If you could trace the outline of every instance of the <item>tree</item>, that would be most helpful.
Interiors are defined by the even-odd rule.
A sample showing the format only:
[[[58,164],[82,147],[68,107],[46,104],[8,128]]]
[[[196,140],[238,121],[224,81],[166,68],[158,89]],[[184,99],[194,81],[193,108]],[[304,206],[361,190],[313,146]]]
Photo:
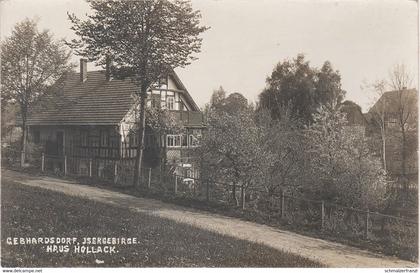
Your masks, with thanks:
[[[217,105],[221,105],[226,98],[226,92],[222,86],[220,86],[219,89],[213,91],[213,93],[210,99],[210,104],[207,105],[210,107],[214,107],[212,108],[219,106]]]
[[[341,87],[341,77],[338,71],[334,71],[331,65],[327,60],[320,69],[314,68],[309,65],[309,62],[304,60],[304,55],[300,54],[292,61],[286,60],[277,64],[270,77],[266,78],[267,86],[259,96],[260,103],[260,107],[269,109],[274,119],[279,119],[283,107],[290,106],[293,116],[297,117],[307,124],[312,123],[312,114],[316,112],[317,108],[322,105],[327,105],[330,107],[336,107],[343,99],[345,92]]]
[[[257,124],[262,133],[262,140],[260,145],[270,156],[270,163],[267,175],[268,177],[264,184],[269,195],[278,194],[280,190],[291,192],[295,192],[302,187],[302,181],[301,177],[304,161],[304,139],[301,128],[301,122],[292,116],[290,108],[282,108],[281,119],[277,120],[273,120],[268,110],[263,110],[257,111]]]
[[[150,107],[146,107],[145,112],[145,137],[148,141],[145,146],[143,163],[149,167],[155,167],[166,160],[163,160],[166,156],[165,151],[160,139],[162,135],[171,134],[178,134],[182,130],[182,126],[179,120],[177,120],[175,116],[170,113],[170,110],[160,107],[160,100],[158,105],[151,104]],[[135,102],[136,107],[132,110],[132,118],[125,121],[130,124],[131,128],[130,131],[130,135],[134,136],[137,134],[138,130],[139,107],[138,97]],[[148,139],[146,136],[147,133]]]
[[[263,163],[270,162],[261,145],[261,133],[255,122],[254,115],[254,109],[249,105],[244,97],[238,93],[234,93],[226,98],[223,90],[216,90],[209,108],[207,120],[208,125],[208,129],[202,139],[199,152],[204,161],[203,164],[204,168],[202,176],[207,175],[206,179],[212,179],[216,181],[222,181],[226,183],[232,183],[232,190],[230,199],[238,204],[238,200],[236,196],[238,185],[244,191],[250,186],[255,184],[264,178],[265,169]]]
[[[8,135],[10,140],[11,138],[11,134],[13,131],[14,124],[16,124],[16,118],[18,110],[17,104],[13,103],[4,103],[1,107],[1,137],[4,142],[7,142],[6,137]]]
[[[405,194],[404,198],[399,199],[407,201],[409,192],[409,177],[410,161],[416,161],[418,160],[410,157],[417,148],[417,104],[418,96],[416,90],[409,88],[413,85],[411,76],[404,64],[397,64],[390,70],[388,78],[376,82],[366,86],[377,95],[374,105],[370,108],[369,112],[374,122],[374,127],[379,128],[381,141],[382,145],[381,150],[383,165],[390,174],[396,175]]]
[[[305,192],[312,197],[315,197],[332,202],[336,202],[347,206],[369,208],[380,208],[384,201],[386,186],[386,176],[380,162],[369,149],[368,140],[363,134],[347,125],[345,114],[338,109],[330,109],[322,106],[314,116],[314,123],[305,130],[306,141],[305,156],[309,163],[305,173],[306,179]]]
[[[215,90],[211,98],[211,102],[210,107],[214,110],[226,112],[232,114],[247,110],[250,106],[247,99],[241,94],[237,92],[229,94],[226,98],[226,93],[222,86],[217,90]]]
[[[396,64],[391,70],[389,74],[389,86],[397,93],[390,103],[396,105],[396,110],[392,118],[396,118],[398,129],[398,136],[400,140],[401,167],[404,191],[406,195],[406,199],[408,199],[409,187],[409,181],[407,177],[408,153],[409,146],[408,135],[409,131],[414,132],[417,139],[417,120],[418,116],[417,111],[417,102],[418,98],[417,91],[409,90],[413,83],[412,78],[404,64]]]
[[[18,104],[21,121],[22,133],[21,145],[22,151],[26,151],[26,144],[27,130],[26,126],[28,114],[37,103],[40,97],[46,95],[51,90],[50,87],[67,72],[71,70],[73,65],[69,64],[71,53],[65,46],[63,42],[54,40],[54,37],[46,30],[39,32],[35,21],[28,19],[16,24],[12,33],[1,45],[1,72],[2,94],[2,100]]]
[[[375,95],[375,103],[368,112],[372,114],[372,118],[376,126],[378,126],[380,131],[380,137],[382,145],[381,146],[381,153],[382,165],[385,171],[387,171],[386,154],[387,138],[386,116],[388,104],[386,96],[384,96],[385,92],[386,92],[387,84],[385,80],[381,80],[374,83],[375,84],[368,85],[368,87]]]
[[[69,14],[69,18],[73,25],[72,28],[79,37],[68,43],[75,50],[77,54],[86,57],[100,65],[106,65],[107,59],[112,59],[113,65],[110,73],[117,78],[130,78],[139,89],[135,94],[139,99],[138,138],[136,165],[134,176],[134,182],[137,188],[140,184],[144,144],[145,118],[145,103],[147,96],[147,91],[162,77],[170,73],[174,68],[187,66],[195,58],[192,54],[200,52],[202,39],[198,36],[208,28],[199,25],[201,17],[199,11],[193,11],[190,1],[182,0],[144,0],[134,1],[112,0],[100,1],[92,0],[88,2],[94,13],[85,20],[81,20],[74,15]]]

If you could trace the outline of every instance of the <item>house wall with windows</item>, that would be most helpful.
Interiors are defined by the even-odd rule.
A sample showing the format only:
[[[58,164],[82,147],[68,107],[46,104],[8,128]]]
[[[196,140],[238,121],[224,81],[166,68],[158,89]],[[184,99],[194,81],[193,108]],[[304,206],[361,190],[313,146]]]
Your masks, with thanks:
[[[182,126],[182,133],[170,133],[163,135],[156,135],[148,127],[145,133],[146,149],[149,143],[157,143],[158,146],[165,150],[166,158],[167,162],[172,163],[189,161],[192,153],[191,150],[199,146],[199,143],[202,136],[202,131],[204,127],[204,121],[202,113],[197,109],[196,105],[192,105],[186,96],[185,91],[179,88],[172,76],[169,76],[162,80],[151,90],[148,93],[146,107],[156,107],[168,110],[170,115]],[[133,106],[127,114],[125,115],[120,124],[120,134],[122,138],[122,142],[128,142],[130,147],[136,146],[137,138],[135,131],[136,125],[136,115],[139,111],[138,106]]]
[[[30,145],[38,147],[38,150],[43,152],[48,155],[55,156],[63,156],[63,155],[80,157],[115,158],[120,158],[120,136],[118,133],[118,128],[115,126],[90,126],[80,125],[66,126],[42,125],[40,126],[30,126],[29,128],[28,141]]]
[[[108,159],[135,158],[137,151],[137,139],[135,127],[135,116],[138,111],[138,104],[133,96],[138,88],[129,80],[112,79],[106,76],[106,71],[86,71],[86,60],[81,59],[80,73],[68,73],[63,80],[61,100],[57,103],[33,109],[28,118],[27,124],[29,131],[28,141],[30,144],[27,152],[31,154],[32,147],[38,147],[38,150],[53,156],[74,156],[82,158],[97,158]],[[177,164],[190,155],[190,150],[198,146],[202,130],[205,126],[202,113],[174,71],[158,82],[148,93],[146,106],[164,108],[181,124],[183,133],[179,134],[157,135],[148,127],[145,133],[145,162],[149,158],[154,158],[156,154],[165,151],[164,156]]]

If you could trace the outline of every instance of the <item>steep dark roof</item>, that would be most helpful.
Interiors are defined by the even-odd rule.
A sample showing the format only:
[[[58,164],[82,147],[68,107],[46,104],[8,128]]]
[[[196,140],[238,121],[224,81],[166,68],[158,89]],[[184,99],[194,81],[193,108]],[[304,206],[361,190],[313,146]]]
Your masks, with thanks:
[[[59,98],[57,104],[50,105],[46,107],[37,107],[29,116],[27,123],[29,125],[93,125],[118,124],[130,108],[133,102],[131,95],[136,87],[128,80],[116,80],[106,81],[104,72],[100,71],[89,71],[86,82],[81,82],[79,73],[70,73],[65,80],[63,88],[60,92]]]
[[[401,99],[401,103],[413,105],[415,107],[417,107],[418,95],[418,93],[416,89],[406,89],[404,90],[397,90],[385,92],[378,100],[369,110],[370,113],[375,112],[376,107],[380,107],[380,102],[381,104],[385,100],[386,105],[385,109],[387,113],[394,113],[398,112],[398,107],[400,99]]]
[[[137,87],[128,79],[124,80],[119,80],[113,79],[109,81],[106,80],[104,71],[89,71],[85,82],[81,82],[79,73],[75,72],[69,73],[64,81],[56,104],[52,103],[48,106],[36,107],[29,116],[27,122],[28,125],[117,125],[126,114],[133,104],[132,94],[136,91]],[[174,72],[175,82],[192,106],[194,111],[200,111],[179,79]]]

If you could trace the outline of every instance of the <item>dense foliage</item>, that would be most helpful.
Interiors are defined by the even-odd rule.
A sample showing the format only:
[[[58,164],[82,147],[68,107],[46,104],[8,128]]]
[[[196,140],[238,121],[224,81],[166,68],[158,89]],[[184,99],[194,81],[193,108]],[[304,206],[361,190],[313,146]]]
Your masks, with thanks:
[[[223,88],[215,92],[211,103],[208,108],[207,118],[208,126],[208,130],[204,137],[200,148],[200,152],[204,161],[205,168],[203,176],[214,181],[224,181],[233,185],[233,189],[231,197],[231,201],[238,203],[236,195],[237,191],[237,185],[242,186],[246,188],[259,182],[265,171],[264,167],[261,163],[265,158],[265,151],[259,146],[261,135],[254,119],[254,109],[243,96],[237,93],[234,93],[226,97]]]
[[[323,107],[313,117],[314,123],[305,130],[306,144],[306,158],[309,162],[305,177],[306,182],[305,189],[306,193],[321,199],[353,207],[374,208],[379,208],[384,201],[386,186],[386,176],[378,157],[374,157],[368,146],[368,140],[360,130],[356,127],[347,125],[347,121],[345,116],[340,110],[330,110]]]
[[[333,108],[341,102],[346,92],[341,87],[341,77],[338,71],[333,70],[331,63],[326,61],[320,69],[311,67],[308,61],[305,61],[304,55],[300,54],[293,60],[286,60],[277,64],[270,77],[266,78],[267,86],[259,96],[261,108],[269,109],[274,119],[279,119],[281,116],[282,108],[289,106],[294,117],[301,119],[306,125],[313,121],[312,116],[316,111],[319,106],[325,105]]]
[[[200,151],[204,160],[202,176],[215,182],[242,185],[247,189],[251,186],[249,193],[255,190],[267,193],[259,196],[266,201],[272,196],[278,196],[283,191],[297,197],[328,201],[351,207],[382,209],[385,200],[386,176],[380,161],[369,148],[369,142],[362,128],[348,124],[346,116],[339,105],[334,108],[327,105],[321,106],[311,115],[312,123],[308,125],[296,116],[292,105],[279,108],[277,117],[273,117],[268,109],[255,109],[237,92],[226,97],[226,92],[222,89],[214,92],[210,104],[207,109],[208,119],[208,130],[203,139]],[[233,187],[232,198],[237,196]]]
[[[72,23],[72,28],[79,38],[68,43],[78,55],[84,56],[101,65],[105,65],[107,57],[111,58],[113,65],[112,75],[116,77],[132,77],[139,86],[147,88],[152,84],[158,81],[160,77],[170,72],[176,67],[188,65],[195,57],[191,55],[199,52],[202,40],[198,35],[207,29],[199,25],[201,16],[199,12],[193,10],[189,1],[181,0],[172,1],[164,0],[123,1],[119,0],[96,1],[88,1],[93,12],[86,20],[79,19],[73,14],[69,14],[69,18]]]
[[[26,122],[29,113],[37,103],[39,99],[53,90],[51,86],[73,67],[69,62],[71,57],[70,52],[65,46],[63,42],[54,40],[54,37],[46,30],[39,32],[36,21],[27,19],[16,24],[12,32],[11,36],[6,38],[1,45],[1,74],[2,96],[2,106],[12,103],[18,107],[18,111],[22,122],[23,137],[26,137]]]

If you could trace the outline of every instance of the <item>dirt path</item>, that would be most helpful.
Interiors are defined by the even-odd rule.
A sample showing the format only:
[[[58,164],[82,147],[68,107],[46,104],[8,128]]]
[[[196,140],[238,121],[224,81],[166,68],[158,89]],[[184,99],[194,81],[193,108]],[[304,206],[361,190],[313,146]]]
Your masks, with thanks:
[[[64,193],[70,195],[82,197],[101,202],[114,205],[176,221],[241,239],[258,242],[277,249],[287,251],[320,261],[330,267],[381,267],[385,268],[396,267],[400,268],[407,267],[419,267],[414,263],[398,259],[394,257],[385,256],[345,245],[301,235],[292,232],[276,229],[271,227],[242,220],[178,206],[151,199],[133,197],[129,195],[89,186],[66,180],[47,177],[32,177],[28,175],[8,170],[2,170],[2,178],[27,185],[39,187]]]

